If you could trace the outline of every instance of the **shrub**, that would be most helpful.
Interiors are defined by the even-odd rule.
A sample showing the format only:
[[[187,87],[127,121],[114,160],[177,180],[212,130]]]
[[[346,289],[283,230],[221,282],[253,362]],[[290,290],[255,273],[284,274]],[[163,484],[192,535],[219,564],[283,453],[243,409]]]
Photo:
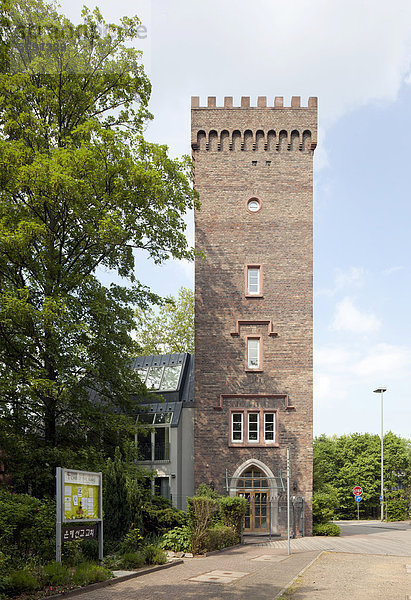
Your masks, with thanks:
[[[204,551],[204,544],[207,530],[210,526],[212,521],[218,510],[218,500],[204,496],[196,496],[187,499],[192,548],[192,552],[197,554]]]
[[[66,566],[58,562],[54,561],[46,565],[42,569],[42,575],[43,581],[45,585],[57,586],[62,585],[67,585],[70,579],[71,574],[70,569]]]
[[[162,534],[173,528],[185,525],[187,522],[187,513],[183,511],[170,506],[163,508],[158,508],[157,504],[152,504],[151,502],[143,505],[141,512],[143,526],[145,534]]]
[[[317,524],[326,523],[335,517],[335,511],[338,506],[338,502],[337,491],[329,486],[329,489],[313,493],[312,509],[313,515],[313,522]]]
[[[166,564],[167,560],[164,550],[154,545],[151,544],[144,547],[143,552],[146,564],[152,565],[161,564]]]
[[[133,569],[141,567],[145,564],[145,557],[142,551],[137,552],[129,552],[124,554],[121,559],[121,564],[124,569]]]
[[[176,552],[180,551],[187,552],[191,551],[191,541],[190,530],[188,526],[181,527],[177,527],[171,530],[164,534],[162,541],[160,543],[160,547],[166,550],[170,550]]]
[[[408,516],[408,504],[406,496],[404,490],[397,490],[388,492],[387,499],[387,513],[388,521],[400,521],[407,520]]]
[[[141,545],[143,540],[143,536],[141,534],[140,529],[131,527],[125,537],[121,544],[120,549],[121,553],[135,552]]]
[[[221,498],[220,494],[206,484],[205,483],[201,483],[198,487],[196,491],[196,496],[205,496],[216,499],[220,499]]]
[[[237,541],[240,541],[244,517],[247,511],[248,504],[246,498],[234,497],[222,497],[220,500],[220,512],[223,524],[232,527],[235,531],[237,535]]]
[[[8,578],[7,585],[8,590],[10,594],[15,595],[20,594],[24,592],[32,592],[41,588],[40,582],[36,576],[32,573],[25,569],[12,572]]]
[[[99,566],[95,564],[91,563],[82,563],[76,567],[73,576],[73,583],[76,585],[83,586],[99,582],[104,581],[114,576],[107,568]]]
[[[203,551],[207,551],[220,550],[227,547],[232,546],[238,543],[238,533],[233,527],[221,524],[207,529],[204,541],[204,546]]]
[[[99,547],[98,540],[94,539],[86,539],[81,541],[81,551],[83,558],[87,561],[97,561],[99,556]]]
[[[43,561],[48,561],[52,559],[55,551],[55,503],[48,500],[41,501],[26,494],[16,494],[5,489],[0,489],[0,547],[4,553],[3,557],[8,569],[27,563],[33,556]]]
[[[82,540],[75,540],[62,544],[62,562],[67,565],[73,567],[80,564],[84,562],[84,559],[82,551]]]
[[[340,536],[340,528],[332,522],[328,522],[326,523],[318,523],[313,525],[313,536]]]

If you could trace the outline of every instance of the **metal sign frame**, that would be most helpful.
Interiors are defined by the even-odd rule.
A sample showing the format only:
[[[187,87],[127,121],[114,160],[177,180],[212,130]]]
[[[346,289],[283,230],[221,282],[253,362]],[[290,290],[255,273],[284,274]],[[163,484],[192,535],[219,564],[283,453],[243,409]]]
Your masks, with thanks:
[[[98,530],[99,556],[99,562],[101,563],[103,559],[103,532],[102,485],[102,472],[92,472],[56,467],[56,561],[61,563],[62,537],[62,524],[69,523],[75,525],[75,524],[97,522]],[[81,488],[98,487],[98,502],[97,517],[87,518],[83,517],[77,518],[66,518],[65,485],[76,485]],[[73,480],[68,477],[69,473],[73,475]],[[78,476],[76,481],[76,475]]]

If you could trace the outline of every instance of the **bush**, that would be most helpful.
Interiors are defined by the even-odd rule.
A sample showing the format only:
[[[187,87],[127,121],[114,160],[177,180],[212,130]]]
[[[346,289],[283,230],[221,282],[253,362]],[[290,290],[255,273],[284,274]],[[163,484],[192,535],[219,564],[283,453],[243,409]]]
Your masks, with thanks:
[[[145,534],[163,534],[176,527],[181,527],[187,523],[187,513],[183,511],[170,506],[158,508],[157,503],[150,503],[143,505],[141,512],[142,522]]]
[[[206,484],[205,483],[201,483],[198,487],[196,491],[196,496],[205,496],[216,499],[220,499],[221,498],[220,494]]]
[[[337,491],[329,486],[328,488],[313,494],[312,506],[313,520],[315,524],[327,523],[335,517],[335,511],[338,506],[338,502]]]
[[[340,528],[332,522],[328,522],[326,523],[318,523],[313,525],[313,536],[340,536]]]
[[[220,500],[220,512],[222,521],[224,525],[231,527],[234,529],[237,535],[237,542],[239,542],[241,538],[241,534],[243,526],[244,517],[247,511],[248,504],[246,498],[234,497],[222,497]]]
[[[114,576],[107,568],[99,566],[95,564],[91,563],[82,563],[76,567],[73,576],[73,583],[76,585],[83,586],[99,582],[104,581]]]
[[[143,540],[143,536],[138,528],[131,527],[125,537],[121,544],[120,548],[120,552],[124,554],[131,552],[135,552],[141,545]]]
[[[188,526],[184,526],[182,527],[177,527],[171,530],[164,534],[162,541],[160,543],[160,547],[166,550],[170,550],[176,552],[182,551],[185,552],[191,552],[191,541],[190,530]]]
[[[187,499],[192,548],[192,552],[196,554],[203,552],[205,547],[204,545],[207,531],[210,526],[212,521],[218,510],[218,500],[205,496],[196,496]]]
[[[16,494],[5,489],[0,489],[0,547],[4,553],[2,562],[9,570],[25,564],[33,557],[45,562],[52,560],[55,550],[55,503],[48,500],[42,501],[25,494]]]
[[[407,520],[408,516],[408,502],[404,490],[397,490],[388,492],[387,499],[387,507],[386,514],[387,512],[388,521],[400,521]]]
[[[42,568],[42,576],[44,584],[50,586],[62,586],[67,585],[70,579],[71,574],[70,569],[66,566],[58,562],[54,561],[46,565]]]
[[[143,548],[143,552],[146,564],[151,565],[162,564],[166,564],[167,560],[164,550],[154,545],[150,544]]]
[[[145,556],[141,550],[137,552],[128,552],[123,555],[121,559],[121,564],[124,569],[135,569],[143,566],[146,562]]]
[[[37,577],[32,573],[25,569],[21,570],[13,571],[7,579],[7,583],[6,585],[8,590],[11,595],[18,595],[24,592],[32,592],[41,588],[41,585]]]
[[[233,527],[220,524],[207,529],[204,541],[204,546],[203,551],[209,551],[220,550],[224,548],[232,546],[238,543],[238,533]]]

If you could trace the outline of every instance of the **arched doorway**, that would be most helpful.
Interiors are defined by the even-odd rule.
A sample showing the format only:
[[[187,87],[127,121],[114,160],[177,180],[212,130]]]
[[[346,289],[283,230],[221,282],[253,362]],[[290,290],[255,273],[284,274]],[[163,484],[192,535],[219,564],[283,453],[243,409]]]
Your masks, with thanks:
[[[248,507],[244,522],[244,532],[249,533],[268,533],[270,526],[270,518],[269,511],[270,507],[269,484],[267,477],[261,470],[254,466],[251,466],[244,471],[237,480],[237,496],[246,498],[248,502]]]

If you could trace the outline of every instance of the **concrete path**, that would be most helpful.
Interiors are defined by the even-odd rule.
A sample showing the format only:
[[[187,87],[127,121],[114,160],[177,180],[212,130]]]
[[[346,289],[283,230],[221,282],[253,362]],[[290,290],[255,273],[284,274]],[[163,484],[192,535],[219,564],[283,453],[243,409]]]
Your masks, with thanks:
[[[234,598],[240,600],[272,600],[306,567],[318,556],[319,551],[299,552],[289,556],[275,549],[245,545],[203,558],[186,559],[183,564],[123,582],[104,588],[78,595],[76,600],[230,600]]]
[[[364,600],[405,600],[407,593],[411,595],[411,528],[409,524],[382,524],[378,522],[343,522],[341,538],[302,538],[291,541],[291,555],[287,556],[287,541],[248,540],[255,542],[233,548],[204,558],[184,559],[184,564],[118,583],[112,586],[80,594],[76,597],[81,600],[275,600],[295,580],[292,591],[283,597],[292,600]]]

